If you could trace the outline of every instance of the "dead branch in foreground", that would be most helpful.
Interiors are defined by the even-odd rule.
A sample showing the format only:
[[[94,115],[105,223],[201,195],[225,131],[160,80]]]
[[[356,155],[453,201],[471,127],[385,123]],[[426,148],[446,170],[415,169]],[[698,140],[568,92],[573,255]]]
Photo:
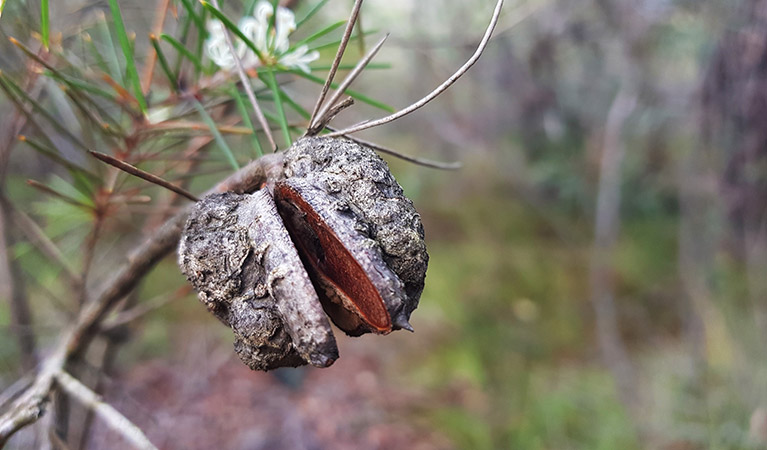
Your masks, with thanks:
[[[83,350],[99,331],[99,325],[121,299],[130,292],[157,263],[173,250],[178,241],[181,230],[188,214],[189,208],[185,208],[167,221],[154,234],[144,241],[120,268],[115,273],[112,279],[106,282],[95,298],[91,299],[72,327],[66,331],[56,347],[41,363],[41,368],[31,385],[14,401],[7,412],[0,417],[0,447],[4,446],[10,437],[21,429],[35,422],[43,415],[56,379],[63,371],[65,364]],[[251,163],[225,179],[205,194],[230,191],[237,192],[250,192],[256,189],[270,177],[282,170],[282,154],[269,154]]]

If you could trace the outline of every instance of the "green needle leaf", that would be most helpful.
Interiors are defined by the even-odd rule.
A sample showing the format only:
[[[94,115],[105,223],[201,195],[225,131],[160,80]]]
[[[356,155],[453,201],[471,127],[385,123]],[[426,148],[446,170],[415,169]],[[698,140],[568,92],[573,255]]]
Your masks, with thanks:
[[[0,71],[0,87],[6,94],[11,101],[15,103],[18,108],[22,111],[28,112],[23,103],[27,102],[32,106],[33,110],[45,118],[56,130],[64,135],[68,138],[75,144],[83,149],[88,150],[84,143],[69,130],[61,124],[61,121],[50,113],[47,108],[42,105],[29,95],[19,86],[4,74]]]
[[[41,0],[41,31],[42,41],[44,46],[47,51],[50,45],[49,40],[49,4],[48,0]]]
[[[300,29],[302,25],[310,19],[326,4],[328,0],[323,0],[315,6],[312,10],[310,10],[308,14],[297,23],[296,28]]]
[[[393,66],[389,63],[369,63],[365,68],[365,70],[374,69],[389,69]],[[330,69],[332,65],[326,64],[324,65],[314,65],[309,68],[313,71],[326,71]],[[357,66],[354,64],[339,64],[337,68],[339,70],[350,70]]]
[[[388,105],[359,93],[359,92],[347,89],[345,93],[355,99],[388,112],[395,112],[394,108]],[[287,70],[287,71],[301,77],[322,85],[326,82],[323,79],[296,69]],[[337,89],[339,83],[332,83],[331,86],[333,89]]]
[[[132,87],[142,113],[146,114],[147,107],[146,100],[142,91],[133,53],[131,41],[128,36],[124,25],[117,0],[108,0],[112,14],[114,24],[117,36],[121,46],[126,62],[126,68],[128,80]]]
[[[310,47],[310,50],[322,51],[329,48],[337,48],[341,41],[342,40],[338,39],[333,41],[318,45],[314,47]],[[376,34],[380,31],[377,29],[369,30],[362,33],[362,36],[367,36],[372,34]],[[357,39],[359,39],[360,34],[355,32],[350,36],[350,41]]]
[[[155,50],[158,60],[160,64],[161,68],[168,79],[171,89],[176,93],[178,86],[177,77],[173,73],[170,68],[167,60],[159,44],[158,38],[154,35],[150,33],[150,41]]]
[[[43,144],[31,139],[23,135],[19,135],[18,140],[27,144],[36,151],[54,162],[59,164],[66,168],[71,174],[79,173],[85,175],[93,181],[98,181],[102,178],[84,168],[77,165],[61,156],[56,150],[50,148]]]
[[[209,128],[215,139],[218,145],[223,152],[225,157],[235,171],[240,168],[240,167],[235,158],[233,153],[219,131],[214,120],[213,120],[199,101],[194,100],[192,104],[198,112],[203,120]]]
[[[234,85],[231,89],[231,94],[235,101],[238,110],[243,120],[243,123],[253,131],[253,134],[251,140],[255,155],[257,157],[263,156],[263,150],[258,140],[255,128],[249,116],[248,110],[240,92]]]
[[[107,62],[110,68],[109,72],[114,80],[118,80],[121,84],[123,81],[122,71],[120,67],[120,63],[106,18],[101,10],[100,13],[101,19],[97,21],[99,34],[101,35],[101,39],[105,44],[108,51],[106,52]],[[96,52],[100,53],[97,47]]]
[[[196,25],[200,30],[204,29],[205,27],[204,23],[201,17],[197,15],[192,4],[189,0],[180,0],[183,6],[187,12],[188,16]]]
[[[328,34],[346,24],[346,20],[343,20],[330,25],[298,42],[290,47],[297,48],[303,45],[308,44]]]
[[[271,68],[265,67],[263,71],[267,74],[261,79],[271,88],[275,105],[277,112],[278,118],[285,142],[285,146],[287,147],[291,145],[292,141],[286,116],[283,108],[282,101],[281,90],[277,84],[274,72]],[[261,73],[259,73],[259,77],[261,77]]]
[[[182,44],[173,37],[163,33],[160,38],[164,40],[173,46],[178,52],[186,57],[194,65],[198,72],[202,70],[202,64],[199,58],[191,52]]]

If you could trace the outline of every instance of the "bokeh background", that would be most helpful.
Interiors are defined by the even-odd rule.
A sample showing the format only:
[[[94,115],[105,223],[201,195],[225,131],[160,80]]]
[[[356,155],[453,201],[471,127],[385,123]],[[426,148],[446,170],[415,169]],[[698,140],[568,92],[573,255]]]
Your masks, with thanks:
[[[767,447],[767,3],[763,0],[507,0],[496,33],[481,60],[454,87],[427,107],[392,124],[359,135],[404,153],[465,164],[460,171],[439,171],[384,157],[422,216],[431,257],[424,294],[412,320],[416,332],[339,339],[341,358],[329,369],[299,368],[261,374],[249,371],[232,352],[231,332],[204,311],[169,256],[144,282],[132,300],[149,311],[94,347],[77,371],[112,404],[142,428],[161,448],[324,449],[366,448],[567,449],[738,449]],[[396,107],[405,106],[441,83],[473,52],[492,12],[492,2],[367,0],[360,19],[371,43],[386,30],[392,35],[375,61],[391,63],[390,69],[369,69],[353,88]],[[34,240],[6,221],[0,270],[0,314],[5,338],[0,341],[0,381],[5,388],[23,375],[15,334],[32,331],[43,349],[54,341],[72,315],[60,268],[30,242]],[[86,218],[24,182],[30,178],[60,186],[68,172],[19,143],[6,160],[5,197],[39,223],[68,260],[77,261],[91,231]],[[92,283],[105,279],[133,245],[156,224],[136,211],[106,221],[93,257]],[[5,37],[34,40],[38,14],[35,2],[9,0],[0,23],[0,68],[24,85],[30,62]],[[54,4],[50,27],[66,39],[93,28],[108,6],[98,1]],[[153,1],[120,0],[127,29],[136,31],[137,62],[141,63],[156,7]],[[53,115],[77,135],[84,127],[50,84],[32,85]],[[210,149],[204,167],[189,188],[199,193],[227,172],[221,153]],[[307,26],[308,33],[347,16],[351,1],[331,0]],[[83,448],[118,448],[126,444],[97,419]],[[17,327],[8,304],[21,285],[32,310],[32,327]],[[319,85],[285,76],[284,87],[310,110]],[[14,104],[0,96],[0,138],[7,147],[15,139]],[[337,126],[380,116],[382,111],[360,103],[336,119]],[[10,442],[18,449],[40,444],[40,430],[29,429]],[[61,137],[62,156],[96,168],[100,163],[88,160]],[[290,4],[299,18],[317,2],[302,0]],[[232,148],[246,161],[245,140],[231,139]],[[235,18],[245,5],[233,0],[224,7]],[[352,41],[348,59],[360,57],[360,41]],[[334,51],[328,47],[319,61],[327,65]],[[149,187],[145,192],[162,199],[168,194]],[[170,14],[164,25],[171,30],[178,26]],[[83,51],[73,39],[71,52]]]

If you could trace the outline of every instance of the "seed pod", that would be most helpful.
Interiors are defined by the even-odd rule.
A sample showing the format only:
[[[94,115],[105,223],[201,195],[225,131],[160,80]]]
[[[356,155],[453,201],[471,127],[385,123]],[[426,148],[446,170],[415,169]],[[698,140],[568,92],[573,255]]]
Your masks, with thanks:
[[[198,293],[200,300],[223,322],[231,326],[235,334],[235,350],[243,361],[253,369],[266,370],[282,366],[297,366],[307,363],[324,368],[338,358],[337,347],[327,318],[323,312],[315,292],[267,190],[261,190],[252,195],[222,194],[211,195],[198,202],[188,220],[179,245],[179,265]]]
[[[428,260],[420,217],[391,174],[385,162],[370,149],[346,140],[311,137],[299,140],[285,153],[283,172],[266,183],[267,187],[251,195],[219,194],[206,197],[197,204],[187,222],[179,247],[179,264],[204,304],[222,321],[232,327],[235,334],[235,350],[243,361],[253,369],[267,370],[282,366],[294,366],[309,363],[321,367],[329,366],[339,356],[325,311],[339,328],[354,337],[369,332],[385,334],[397,329],[412,329],[408,322],[422,292]]]
[[[390,172],[386,163],[370,149],[348,140],[315,137],[298,140],[285,154],[284,180],[275,184],[275,200],[319,293],[326,310],[336,325],[350,335],[358,335],[368,332],[383,333],[402,328],[412,330],[407,320],[417,305],[423,289],[428,257],[423,239],[424,233],[419,215]]]

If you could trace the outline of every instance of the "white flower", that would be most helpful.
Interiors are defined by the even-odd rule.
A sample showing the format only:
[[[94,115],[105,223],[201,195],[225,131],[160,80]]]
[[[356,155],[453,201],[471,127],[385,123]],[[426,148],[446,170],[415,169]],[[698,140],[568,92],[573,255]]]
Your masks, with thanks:
[[[273,65],[278,63],[289,68],[296,68],[308,73],[310,63],[318,59],[320,54],[316,51],[308,52],[308,47],[303,45],[288,53],[290,47],[289,36],[296,28],[295,15],[289,9],[282,7],[277,7],[273,33],[269,36],[269,23],[275,13],[272,5],[266,1],[260,1],[255,7],[253,16],[242,17],[238,25],[239,29],[254,45],[261,55],[261,60],[241,39],[236,42],[236,52],[244,67],[250,67],[260,64]],[[225,34],[226,28],[220,21],[210,21],[208,25],[209,36],[205,45],[206,54],[216,65],[226,70],[232,70],[235,66],[235,60],[226,42]]]
[[[310,72],[309,64],[319,58],[319,53],[317,50],[307,53],[309,46],[303,45],[294,50],[293,52],[285,54],[280,57],[279,62],[287,67],[290,67],[299,69],[306,73]]]
[[[275,21],[275,28],[276,34],[274,42],[274,48],[277,53],[285,53],[289,47],[289,42],[288,38],[289,34],[296,30],[296,26],[295,17],[292,11],[283,7],[278,7],[277,14]]]
[[[207,24],[209,36],[205,44],[206,55],[218,66],[228,70],[235,67],[235,61],[228,47],[225,37],[225,27],[220,21],[212,21]]]

